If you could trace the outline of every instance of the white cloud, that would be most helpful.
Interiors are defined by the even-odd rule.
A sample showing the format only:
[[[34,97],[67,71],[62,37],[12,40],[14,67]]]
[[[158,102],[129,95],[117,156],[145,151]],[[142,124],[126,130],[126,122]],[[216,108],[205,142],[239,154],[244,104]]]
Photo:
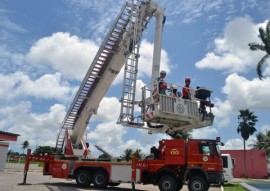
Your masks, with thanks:
[[[222,92],[225,94],[226,98],[224,101],[218,98],[214,99],[215,107],[213,108],[213,112],[215,115],[215,124],[219,127],[225,127],[229,125],[231,120],[231,116],[236,116],[239,110],[249,108],[251,111],[270,108],[269,98],[270,94],[269,85],[270,87],[270,78],[265,78],[267,79],[261,81],[257,78],[250,80],[246,79],[246,78],[235,73],[233,73],[226,78],[224,87],[222,88]]]
[[[218,133],[217,129],[213,127],[207,127],[199,129],[194,129],[191,133],[193,138],[196,139],[202,139],[212,137],[217,135]]]
[[[136,85],[136,91],[135,100],[137,101],[142,99],[142,87],[146,86],[146,84],[141,80],[137,80]],[[148,95],[145,96],[149,96],[149,93],[150,92],[146,92]]]
[[[265,132],[270,130],[270,125],[263,125],[260,129],[260,130],[256,132],[261,132],[265,134]]]
[[[25,61],[25,57],[24,55],[19,53],[15,53],[9,50],[8,49],[8,48],[1,45],[0,46],[0,57],[1,69],[0,67],[1,72],[6,72],[17,71],[18,69],[19,68],[23,68],[28,66],[23,65]]]
[[[151,77],[152,69],[153,54],[154,44],[147,41],[148,40],[144,40],[141,42],[140,49],[140,54],[138,70],[139,70],[139,77],[141,77],[146,76]],[[172,66],[169,59],[168,54],[163,48],[161,51],[160,70],[165,70],[169,74],[171,71]]]
[[[270,106],[268,99],[270,95],[270,91],[268,87],[270,86],[270,78],[266,78],[266,79],[262,81],[257,78],[252,79],[254,80],[249,80],[235,73],[230,75],[226,78],[226,83],[222,90],[227,96],[228,101],[233,111],[245,108],[249,108],[253,110],[256,109],[265,108],[269,108]]]
[[[82,40],[75,36],[70,36],[70,34],[58,32],[49,37],[45,37],[37,41],[34,46],[32,46],[29,52],[26,57],[29,62],[37,66],[40,65],[44,65],[48,66],[61,73],[65,78],[72,79],[81,80],[86,73],[93,60],[98,48],[94,43],[88,40]],[[140,54],[138,70],[138,78],[151,77],[152,65],[153,49],[154,45],[146,40],[143,40],[140,46]],[[160,68],[167,71],[169,74],[171,69],[170,62],[167,52],[164,50],[162,50],[161,55],[161,59]],[[118,75],[114,83],[115,84],[122,82],[124,69],[123,71],[123,67],[121,71]]]
[[[19,134],[18,141],[13,145],[20,151],[20,144],[27,139],[30,143],[30,147],[34,150],[37,145],[42,145],[42,146],[46,145],[54,147],[55,146],[56,136],[61,123],[64,117],[65,113],[65,106],[58,104],[52,105],[48,111],[44,113],[40,114],[35,113],[31,112],[32,106],[29,101],[26,102],[19,102],[18,104],[10,106],[2,106],[0,110],[6,112],[1,112],[2,120],[1,118],[0,129],[10,132]]]
[[[238,138],[234,139],[231,139],[226,142],[225,141],[225,145],[220,147],[222,151],[223,150],[242,150],[244,149],[243,140],[244,139]],[[248,146],[254,142],[255,138],[254,136],[250,136],[248,140],[247,140],[245,144],[246,144],[246,149],[249,150],[253,147],[250,146]]]
[[[121,125],[117,125],[116,122],[114,122],[110,121],[112,122],[107,122],[101,123],[98,125],[96,127],[92,132],[88,134],[89,140],[91,140],[91,144],[95,144],[110,152],[113,156],[117,156],[121,155],[121,151],[123,151],[124,150],[119,150],[119,146],[120,147],[125,144],[123,141],[123,137],[126,133],[126,129],[122,126]]]
[[[249,17],[241,17],[233,20],[227,24],[224,30],[224,34],[222,38],[216,38],[214,42],[215,48],[212,52],[208,52],[205,57],[196,63],[196,67],[200,69],[208,69],[221,70],[230,73],[225,80],[225,84],[221,91],[226,95],[226,99],[222,100],[218,98],[214,98],[215,107],[212,112],[216,115],[214,125],[221,127],[229,126],[234,114],[236,117],[236,112],[240,109],[248,108],[252,110],[265,108],[269,108],[270,106],[269,102],[267,101],[270,95],[269,87],[270,83],[269,77],[262,81],[257,78],[250,80],[238,74],[241,73],[246,73],[251,69],[255,71],[257,63],[265,53],[260,51],[251,51],[248,46],[248,43],[255,42],[260,42],[258,36],[258,28],[265,26],[266,22],[254,24]],[[268,59],[268,63],[264,69],[264,75],[270,74],[270,63]]]
[[[0,81],[5,82],[0,87],[0,98],[3,100],[8,100],[14,98],[19,98],[31,96],[33,97],[45,99],[51,99],[66,100],[66,97],[71,95],[73,92],[73,88],[66,82],[61,81],[61,73],[50,74],[46,74],[35,80],[33,80],[26,74],[22,72],[17,72],[5,75],[0,73]]]
[[[221,150],[238,150],[243,149],[243,140],[239,138],[235,139],[231,139],[226,142],[224,146],[221,147]]]
[[[94,115],[92,119],[93,120],[99,120],[105,122],[111,121],[115,123],[116,123],[120,113],[120,103],[118,98],[114,97],[104,97],[101,101],[99,105],[98,112],[97,110],[97,115]]]
[[[61,72],[64,77],[71,79],[82,80],[93,60],[98,48],[93,41],[81,39],[76,36],[72,36],[68,33],[59,32],[53,34],[49,37],[45,37],[37,41],[31,48],[27,56],[27,60],[34,65],[38,66],[40,65],[44,65],[48,66],[57,71]]]
[[[143,154],[149,154],[151,146],[158,146],[158,141],[162,139],[169,138],[169,135],[159,134],[151,134],[153,135],[148,134],[148,131],[144,130],[137,129],[124,127],[120,125],[117,125],[115,121],[106,121],[99,124],[87,135],[92,145],[98,145],[99,146],[104,149],[110,153],[114,156],[119,156],[123,154],[125,149],[129,148],[134,150],[141,149]],[[91,147],[92,155],[97,156],[99,155],[99,152],[92,146]],[[90,128],[93,128],[90,123]],[[135,134],[139,134],[136,137]]]
[[[254,69],[255,66],[264,54],[264,53],[259,51],[253,52],[249,49],[248,44],[252,42],[259,42],[258,35],[258,28],[260,24],[257,25],[253,23],[249,17],[241,17],[235,19],[227,24],[224,30],[224,34],[222,38],[218,38],[214,40],[215,50],[207,53],[203,59],[199,61],[195,64],[197,68],[201,69],[205,69],[224,70],[228,72],[247,72],[250,68]]]

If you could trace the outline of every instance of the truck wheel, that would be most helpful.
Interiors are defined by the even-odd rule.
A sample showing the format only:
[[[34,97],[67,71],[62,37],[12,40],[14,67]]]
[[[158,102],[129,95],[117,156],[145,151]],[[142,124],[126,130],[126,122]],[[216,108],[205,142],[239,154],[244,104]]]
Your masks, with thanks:
[[[93,177],[92,181],[95,187],[98,188],[106,188],[108,185],[108,178],[107,174],[103,171],[99,170],[101,171],[94,172],[96,173],[93,176]]]
[[[199,176],[194,176],[196,177],[193,177],[189,180],[188,185],[189,191],[207,191],[209,189],[207,181],[205,180],[206,179]]]
[[[85,170],[81,170],[77,172],[76,177],[76,182],[79,187],[86,187],[90,186],[91,182],[91,173],[90,175],[89,171]]]
[[[121,185],[119,184],[121,183],[116,183],[110,182],[112,183],[108,183],[109,186],[114,187]]]
[[[183,187],[184,183],[182,182],[178,182],[178,190],[181,190]]]
[[[158,184],[160,191],[176,191],[177,189],[178,187],[179,189],[179,184],[175,178],[169,175],[165,175],[163,176],[159,179]]]

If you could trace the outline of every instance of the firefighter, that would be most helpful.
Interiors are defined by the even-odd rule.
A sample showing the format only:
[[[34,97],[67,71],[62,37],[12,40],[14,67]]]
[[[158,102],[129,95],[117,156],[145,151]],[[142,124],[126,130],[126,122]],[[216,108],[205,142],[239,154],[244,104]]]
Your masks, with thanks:
[[[89,146],[90,146],[88,142],[86,144],[86,148],[83,155],[84,155],[85,159],[86,158],[90,157],[91,153],[91,149],[90,151]]]
[[[170,92],[171,90],[170,96],[175,97],[179,97],[179,92],[177,92],[177,86],[175,85],[171,85]]]
[[[164,80],[165,76],[166,78],[166,71],[162,70],[160,72],[160,77],[156,80],[158,80],[158,88],[159,94],[163,94],[166,95],[167,85],[165,81]]]
[[[189,77],[186,77],[185,80],[185,85],[182,89],[182,98],[185,99],[191,99],[191,89],[190,85],[191,81]]]

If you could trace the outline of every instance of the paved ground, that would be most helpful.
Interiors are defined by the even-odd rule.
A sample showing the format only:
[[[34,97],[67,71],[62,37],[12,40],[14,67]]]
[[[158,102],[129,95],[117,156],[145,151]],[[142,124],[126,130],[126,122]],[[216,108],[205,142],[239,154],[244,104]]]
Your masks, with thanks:
[[[69,180],[57,179],[52,178],[49,176],[43,176],[41,170],[32,170],[28,172],[27,177],[26,185],[17,185],[23,182],[23,173],[22,169],[7,168],[4,172],[0,172],[0,191],[80,191],[87,190],[98,191],[94,187],[90,187],[86,189],[77,188],[74,180],[70,181]],[[149,185],[142,185],[136,184],[136,191],[157,191],[159,190],[157,186]],[[109,187],[105,190],[114,191],[112,190],[125,191],[131,191],[131,185],[123,183],[119,186],[115,187]],[[208,191],[221,191],[221,187],[211,187]],[[189,191],[185,185],[181,191]]]

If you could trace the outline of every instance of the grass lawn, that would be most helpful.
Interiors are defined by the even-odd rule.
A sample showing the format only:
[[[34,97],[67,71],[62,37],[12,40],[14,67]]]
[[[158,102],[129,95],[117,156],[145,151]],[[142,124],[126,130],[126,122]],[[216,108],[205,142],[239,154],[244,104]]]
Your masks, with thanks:
[[[25,164],[25,161],[23,160],[20,161],[20,163],[19,162],[18,160],[12,160],[5,162],[8,164],[9,163],[18,164]],[[43,162],[40,162],[30,161],[30,164],[38,164],[38,167],[43,167]]]
[[[224,186],[224,191],[246,191],[246,189],[242,187],[240,183],[224,183],[223,188]]]
[[[25,162],[26,161],[22,160],[20,162],[17,160],[12,160],[5,162],[7,163],[20,164],[24,164]],[[30,164],[38,164],[38,162],[30,161]]]

